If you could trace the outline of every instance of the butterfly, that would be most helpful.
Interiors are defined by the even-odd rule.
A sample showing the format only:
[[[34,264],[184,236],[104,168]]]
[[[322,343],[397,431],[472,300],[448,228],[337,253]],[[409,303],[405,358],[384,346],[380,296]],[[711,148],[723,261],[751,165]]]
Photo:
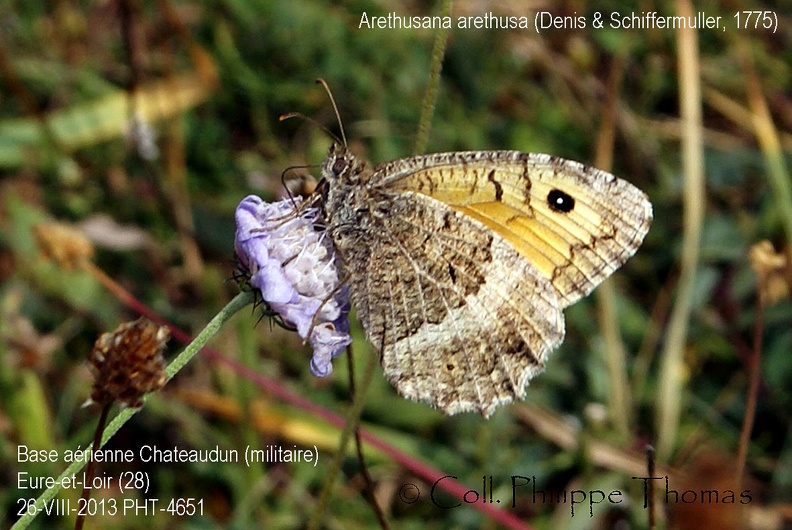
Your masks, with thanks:
[[[346,278],[351,301],[369,342],[379,349],[384,375],[402,396],[432,405],[449,415],[473,410],[488,418],[498,407],[524,397],[527,383],[544,369],[549,354],[563,341],[565,331],[563,309],[586,295],[630,258],[641,244],[652,222],[652,205],[644,192],[604,171],[553,156],[512,151],[475,151],[444,153],[404,158],[369,168],[340,143],[334,143],[322,165],[323,182],[318,189],[324,225],[336,251],[342,277]]]

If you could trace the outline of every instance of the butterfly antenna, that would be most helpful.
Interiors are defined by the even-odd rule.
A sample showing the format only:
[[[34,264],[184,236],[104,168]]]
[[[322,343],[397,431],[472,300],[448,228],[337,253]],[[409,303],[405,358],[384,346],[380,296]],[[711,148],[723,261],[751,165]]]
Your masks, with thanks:
[[[286,167],[281,174],[281,183],[286,192],[291,203],[294,209],[298,208],[297,207],[296,201],[294,196],[286,181],[286,176],[287,172],[293,169],[293,167]]]
[[[310,124],[314,125],[320,129],[338,143],[342,143],[341,139],[326,127],[315,120],[301,113],[297,112],[289,112],[279,116],[279,121],[284,121],[288,119],[294,118],[298,118],[310,123]],[[346,145],[346,141],[344,137],[343,144]],[[343,129],[342,134],[343,136]]]
[[[319,165],[315,164],[311,164],[307,165],[295,165],[287,167],[282,171],[281,176],[281,183],[286,191],[290,200],[296,206],[294,198],[294,195],[287,185],[287,180],[286,176],[288,172],[296,170],[314,169],[320,167]],[[308,194],[306,193],[301,193],[301,195]]]
[[[331,91],[325,80],[319,77],[315,82],[322,85],[328,95],[334,110],[343,142],[343,146],[347,149],[347,142],[343,125],[337,106]]]

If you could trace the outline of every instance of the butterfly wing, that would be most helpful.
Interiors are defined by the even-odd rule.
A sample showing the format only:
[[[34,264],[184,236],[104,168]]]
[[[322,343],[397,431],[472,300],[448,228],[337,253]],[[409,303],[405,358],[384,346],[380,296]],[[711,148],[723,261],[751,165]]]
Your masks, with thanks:
[[[376,167],[371,183],[395,191],[414,191],[432,197],[481,222],[504,238],[542,274],[556,289],[561,308],[566,307],[588,293],[623,264],[638,249],[652,221],[652,207],[646,195],[633,185],[610,174],[578,163],[546,155],[504,151],[479,151],[428,155],[399,160]]]
[[[449,414],[473,410],[488,416],[500,405],[524,396],[524,385],[543,368],[547,355],[564,339],[563,308],[588,293],[634,253],[648,230],[652,215],[651,204],[639,189],[607,173],[550,156],[501,151],[437,154],[397,160],[368,171],[344,147],[334,146],[323,165],[327,194],[323,203],[327,229],[341,258],[353,303],[370,342],[381,350],[384,374],[403,396],[428,402]]]
[[[524,396],[524,388],[530,379],[543,369],[547,356],[563,339],[564,328],[555,290],[543,275],[507,242],[480,222],[430,197],[412,192],[405,192],[377,198],[377,214],[362,218],[348,237],[340,237],[334,242],[345,263],[351,298],[370,342],[381,350],[383,371],[402,396],[432,404],[447,414],[476,410],[487,417],[500,405]]]

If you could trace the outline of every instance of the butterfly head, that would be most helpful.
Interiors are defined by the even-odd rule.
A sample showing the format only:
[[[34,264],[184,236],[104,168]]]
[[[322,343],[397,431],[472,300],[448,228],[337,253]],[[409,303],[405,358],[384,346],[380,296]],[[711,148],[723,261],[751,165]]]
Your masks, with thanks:
[[[331,147],[327,156],[322,165],[322,178],[328,181],[331,187],[338,183],[356,185],[365,183],[366,179],[365,164],[357,159],[346,147],[335,142]]]

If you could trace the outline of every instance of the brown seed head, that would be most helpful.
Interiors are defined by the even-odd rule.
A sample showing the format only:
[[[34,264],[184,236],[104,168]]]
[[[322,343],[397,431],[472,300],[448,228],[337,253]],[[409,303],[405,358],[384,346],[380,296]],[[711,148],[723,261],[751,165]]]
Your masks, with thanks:
[[[156,324],[148,319],[142,317],[134,321],[121,324],[114,332],[102,334],[96,342],[89,355],[90,369],[95,379],[91,396],[92,401],[104,406],[116,400],[129,407],[138,407],[142,405],[142,398],[146,393],[160,389],[166,383],[165,362],[162,354],[166,343],[170,336],[168,328]]]
[[[94,253],[94,246],[81,231],[65,224],[53,222],[35,224],[33,231],[36,242],[42,254],[45,258],[56,262],[65,269],[72,270],[80,267],[84,263],[91,259]]]
[[[792,268],[790,264],[789,255],[781,252],[777,252],[770,241],[764,240],[753,245],[749,252],[749,259],[751,266],[756,274],[759,293],[763,303],[768,306],[789,297],[792,286]]]

